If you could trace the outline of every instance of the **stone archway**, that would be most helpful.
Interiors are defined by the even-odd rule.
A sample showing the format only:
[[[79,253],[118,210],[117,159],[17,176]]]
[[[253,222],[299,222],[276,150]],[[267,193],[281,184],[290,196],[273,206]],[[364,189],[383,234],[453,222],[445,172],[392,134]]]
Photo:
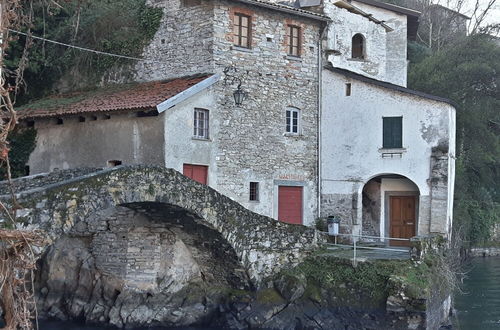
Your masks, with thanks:
[[[98,211],[78,221],[68,233],[57,240],[48,250],[41,261],[37,278],[39,313],[43,318],[82,319],[86,322],[107,323],[120,327],[125,324],[141,326],[154,324],[168,326],[198,323],[214,314],[220,299],[227,290],[250,289],[250,281],[234,250],[220,233],[208,227],[196,216],[176,206],[155,202],[124,204]]]
[[[407,245],[407,243],[377,239],[381,237],[409,238],[417,235],[418,231],[420,193],[417,185],[411,180],[404,176],[396,174],[383,174],[374,177],[367,181],[363,187],[362,192],[362,234],[367,241],[378,242],[391,245]]]
[[[326,239],[312,228],[287,224],[252,212],[241,205],[211,188],[193,181],[172,169],[152,166],[128,166],[104,170],[26,191],[19,193],[18,202],[25,207],[18,210],[18,221],[32,228],[45,230],[53,242],[70,232],[76,224],[89,217],[94,213],[121,205],[131,205],[135,203],[160,203],[181,209],[192,215],[207,227],[216,231],[225,239],[235,252],[242,267],[246,271],[254,285],[258,286],[264,278],[276,273],[283,267],[296,264],[320,243]]]

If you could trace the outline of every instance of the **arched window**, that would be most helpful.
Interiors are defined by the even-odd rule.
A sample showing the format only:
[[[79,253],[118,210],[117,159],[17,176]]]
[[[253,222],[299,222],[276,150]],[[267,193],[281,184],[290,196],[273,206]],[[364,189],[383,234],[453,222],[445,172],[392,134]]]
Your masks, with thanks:
[[[359,34],[355,34],[352,38],[352,58],[357,59],[363,59],[365,58],[366,44],[365,39],[363,35],[358,33]]]

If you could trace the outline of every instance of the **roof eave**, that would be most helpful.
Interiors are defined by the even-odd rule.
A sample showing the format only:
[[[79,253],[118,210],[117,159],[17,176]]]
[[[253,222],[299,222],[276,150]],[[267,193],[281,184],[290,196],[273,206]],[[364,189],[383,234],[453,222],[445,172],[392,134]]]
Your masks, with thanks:
[[[233,1],[243,3],[260,7],[278,11],[286,13],[293,15],[304,17],[311,19],[316,20],[323,22],[330,22],[331,19],[323,15],[310,12],[306,11],[302,9],[298,10],[291,7],[289,8],[283,5],[279,6],[275,4],[252,0],[231,0]]]
[[[175,106],[185,100],[191,97],[218,82],[221,78],[221,74],[215,74],[199,82],[187,89],[177,94],[162,102],[156,106],[157,111],[161,114],[163,112]]]
[[[341,74],[350,78],[370,84],[378,86],[384,88],[400,92],[431,100],[448,104],[457,109],[456,103],[449,99],[418,91],[414,90],[401,86],[390,83],[367,77],[345,69],[334,67],[330,64],[324,66],[324,68],[335,73]]]

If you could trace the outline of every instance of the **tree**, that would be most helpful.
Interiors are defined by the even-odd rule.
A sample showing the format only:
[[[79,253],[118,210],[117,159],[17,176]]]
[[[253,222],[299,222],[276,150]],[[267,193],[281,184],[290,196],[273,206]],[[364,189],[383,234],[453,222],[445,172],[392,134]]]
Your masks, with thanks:
[[[409,74],[409,84],[411,88],[446,97],[454,101],[457,106],[457,165],[455,197],[455,224],[465,227],[469,240],[475,244],[488,240],[491,226],[500,220],[500,139],[499,131],[500,115],[500,96],[498,76],[500,69],[500,47],[490,35],[476,34],[456,41],[446,49],[435,53],[412,65]]]

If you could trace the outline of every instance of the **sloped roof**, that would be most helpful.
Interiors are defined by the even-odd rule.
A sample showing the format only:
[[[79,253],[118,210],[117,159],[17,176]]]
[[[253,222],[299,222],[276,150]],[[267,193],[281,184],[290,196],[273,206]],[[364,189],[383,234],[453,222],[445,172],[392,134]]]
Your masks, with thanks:
[[[76,92],[70,94],[56,95],[41,99],[22,106],[16,109],[19,119],[49,117],[86,113],[120,111],[127,110],[156,109],[157,105],[174,96],[184,91],[209,77],[211,75],[200,75],[198,76],[185,77],[166,81],[159,81],[151,82],[113,85],[99,88],[95,90]]]
[[[411,9],[391,4],[383,2],[372,0],[354,0],[354,1],[366,4],[372,6],[384,9],[398,13],[407,16],[407,34],[409,39],[414,40],[416,39],[417,32],[419,24],[419,19],[421,12]]]
[[[456,108],[456,104],[452,100],[445,98],[425,93],[420,91],[414,90],[401,86],[367,77],[353,72],[351,71],[335,67],[331,65],[325,65],[324,67],[328,70],[345,76],[356,80],[371,84],[385,88],[416,96],[440,102],[446,103]]]
[[[331,20],[328,16],[310,11],[299,8],[289,5],[281,3],[274,3],[263,0],[231,0],[237,2],[244,3],[257,6],[275,10],[282,12],[288,13],[294,15],[305,17],[316,20],[327,22]]]

